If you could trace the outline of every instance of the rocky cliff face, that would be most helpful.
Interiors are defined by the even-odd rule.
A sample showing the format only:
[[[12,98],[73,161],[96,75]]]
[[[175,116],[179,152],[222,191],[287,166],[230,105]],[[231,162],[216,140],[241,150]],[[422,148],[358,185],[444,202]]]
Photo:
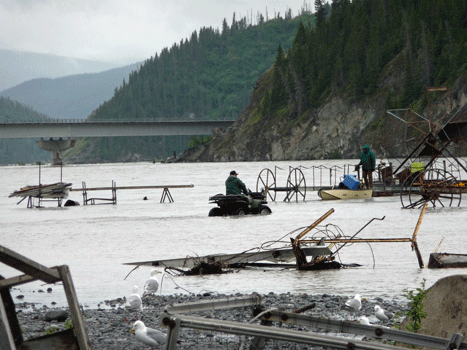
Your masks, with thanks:
[[[300,117],[292,118],[285,113],[281,116],[277,115],[265,116],[260,114],[259,107],[262,95],[271,84],[271,70],[264,74],[258,82],[251,96],[249,105],[245,109],[231,128],[224,132],[216,131],[212,142],[186,151],[179,157],[178,161],[202,161],[206,162],[284,160],[355,158],[359,156],[361,147],[368,143],[378,158],[404,156],[408,153],[403,144],[403,125],[387,113],[387,95],[397,95],[402,90],[404,78],[396,62],[383,74],[377,94],[357,101],[342,95],[336,94],[330,97],[318,108],[310,110]],[[453,103],[452,111],[456,111],[467,102],[467,84],[461,79],[450,90]]]

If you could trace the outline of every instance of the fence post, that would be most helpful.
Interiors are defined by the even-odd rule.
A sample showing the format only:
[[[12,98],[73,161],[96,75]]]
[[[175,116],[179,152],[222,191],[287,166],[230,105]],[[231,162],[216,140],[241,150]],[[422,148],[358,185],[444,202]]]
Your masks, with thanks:
[[[454,333],[451,338],[447,347],[446,346],[446,350],[451,350],[458,349],[463,340],[464,337],[460,334],[456,333]]]
[[[179,332],[180,330],[180,319],[178,318],[171,317],[167,314],[163,314],[161,317],[162,321],[161,321],[163,325],[168,327],[167,342],[166,340],[165,349],[168,350],[175,350],[177,345]]]

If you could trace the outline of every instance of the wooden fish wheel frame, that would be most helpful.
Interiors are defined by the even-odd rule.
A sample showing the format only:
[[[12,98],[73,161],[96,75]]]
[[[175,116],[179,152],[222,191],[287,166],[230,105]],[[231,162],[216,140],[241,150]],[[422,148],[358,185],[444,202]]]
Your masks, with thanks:
[[[401,188],[401,201],[403,208],[414,209],[423,207],[425,203],[434,207],[443,207],[460,206],[462,195],[462,189],[457,180],[452,174],[444,170],[438,169],[429,169],[425,171],[409,177],[405,180]]]
[[[295,195],[295,200],[298,201],[299,196],[305,201],[306,193],[306,182],[305,177],[301,169],[297,168],[292,168],[287,179],[286,190],[287,193],[284,201],[290,201]]]
[[[260,172],[260,173],[258,177],[256,187],[256,191],[259,192],[263,190],[265,191],[265,196],[271,200],[271,201],[275,201],[276,197],[276,191],[274,190],[270,190],[271,188],[275,188],[276,186],[276,178],[274,174],[270,169],[266,168]]]

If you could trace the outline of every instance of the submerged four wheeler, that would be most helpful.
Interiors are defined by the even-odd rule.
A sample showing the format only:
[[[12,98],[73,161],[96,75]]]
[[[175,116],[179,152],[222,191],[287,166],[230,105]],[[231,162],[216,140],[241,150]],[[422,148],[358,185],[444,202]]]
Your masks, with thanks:
[[[209,212],[209,216],[243,215],[250,214],[258,214],[262,215],[271,214],[271,209],[266,205],[265,195],[261,192],[253,192],[249,191],[249,197],[240,194],[230,195],[218,194],[209,198],[210,203],[215,203],[219,206],[212,208]]]

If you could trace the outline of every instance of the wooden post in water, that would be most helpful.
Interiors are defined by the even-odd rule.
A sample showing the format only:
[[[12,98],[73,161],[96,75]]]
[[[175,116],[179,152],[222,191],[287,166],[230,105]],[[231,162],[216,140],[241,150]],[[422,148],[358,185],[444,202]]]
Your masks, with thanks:
[[[420,268],[424,268],[424,263],[420,252],[418,246],[416,239],[416,237],[424,215],[427,209],[427,203],[425,203],[420,214],[416,227],[413,234],[412,241],[412,250],[415,250],[418,259],[419,265]]]

